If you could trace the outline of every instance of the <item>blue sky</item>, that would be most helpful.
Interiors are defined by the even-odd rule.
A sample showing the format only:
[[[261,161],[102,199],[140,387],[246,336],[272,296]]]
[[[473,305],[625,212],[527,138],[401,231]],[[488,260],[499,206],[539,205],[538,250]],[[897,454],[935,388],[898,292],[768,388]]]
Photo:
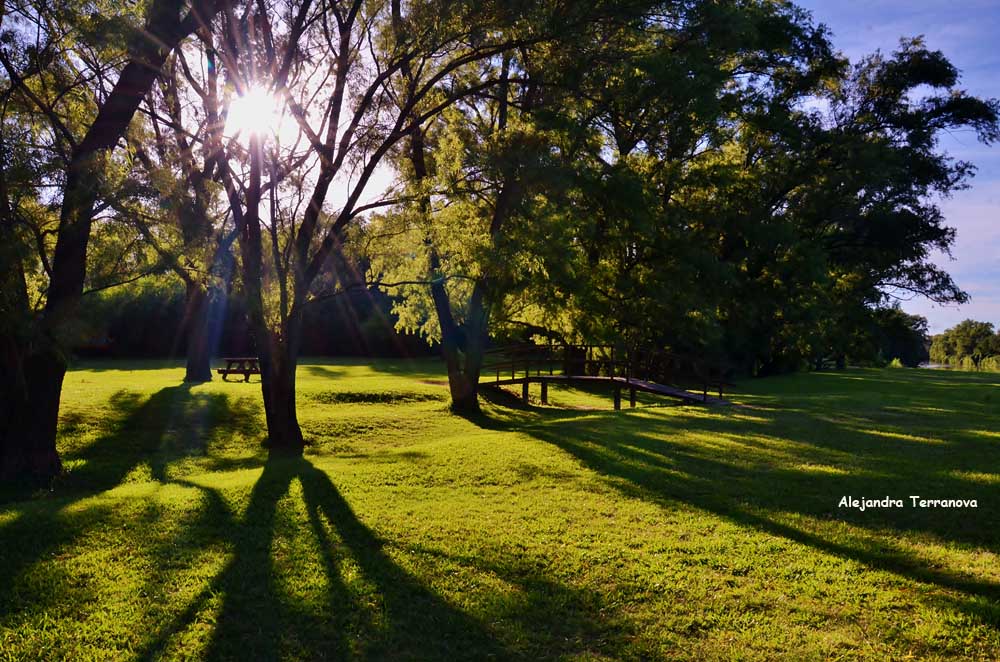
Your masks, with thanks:
[[[1000,0],[956,0],[949,2],[926,0],[794,0],[796,4],[812,11],[815,22],[824,23],[832,30],[834,46],[853,61],[878,49],[888,53],[896,49],[900,37],[924,35],[928,47],[942,51],[962,73],[961,87],[978,96],[1000,98]],[[939,254],[934,260],[949,272],[971,297],[970,303],[962,306],[940,306],[920,298],[903,303],[904,310],[928,317],[932,333],[937,333],[968,317],[1000,325],[1000,163],[1000,144],[988,147],[978,143],[971,132],[942,136],[941,147],[956,158],[974,163],[979,169],[969,189],[955,193],[952,198],[941,201],[940,206],[949,224],[959,231],[952,253],[954,260]]]

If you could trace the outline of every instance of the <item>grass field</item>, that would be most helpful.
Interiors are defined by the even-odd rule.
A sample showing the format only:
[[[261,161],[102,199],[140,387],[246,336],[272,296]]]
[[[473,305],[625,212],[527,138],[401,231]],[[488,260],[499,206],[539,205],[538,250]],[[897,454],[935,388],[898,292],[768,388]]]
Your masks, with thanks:
[[[474,422],[448,414],[442,373],[436,363],[309,362],[299,369],[301,423],[312,444],[303,459],[266,462],[259,385],[217,382],[188,388],[180,366],[112,362],[82,366],[66,377],[60,442],[67,472],[52,492],[7,500],[0,508],[0,659],[663,659],[996,660],[1000,655],[1000,375],[908,370],[860,370],[807,374],[742,383],[732,398],[742,406],[709,410],[642,400],[638,409],[613,412],[608,394],[552,389],[549,407],[520,407],[515,399],[494,395]],[[864,510],[837,507],[842,496],[886,497],[905,499],[905,508]],[[912,508],[908,496],[977,499],[977,509]]]

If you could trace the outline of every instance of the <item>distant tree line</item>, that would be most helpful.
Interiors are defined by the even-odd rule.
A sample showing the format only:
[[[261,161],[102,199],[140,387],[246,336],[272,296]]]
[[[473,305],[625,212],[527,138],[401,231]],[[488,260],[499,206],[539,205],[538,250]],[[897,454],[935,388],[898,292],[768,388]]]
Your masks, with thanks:
[[[61,387],[74,350],[103,334],[123,351],[176,328],[170,344],[185,348],[187,382],[207,381],[220,322],[229,338],[246,337],[262,363],[261,391],[271,452],[300,454],[305,444],[295,411],[298,356],[326,340],[326,352],[350,352],[354,335],[376,338],[389,305],[396,327],[435,342],[445,360],[453,410],[475,415],[484,349],[492,342],[528,337],[673,350],[726,361],[745,374],[764,375],[831,363],[916,361],[916,340],[927,328],[889,305],[902,294],[960,303],[968,296],[930,257],[955,242],[936,201],[966,185],[974,166],[948,158],[937,142],[943,131],[970,130],[985,144],[1000,138],[997,100],[975,98],[958,87],[959,73],[944,55],[914,38],[851,63],[836,52],[827,30],[799,7],[767,0],[642,0],[503,2],[452,0],[160,0],[111,4],[89,0],[1,0],[0,30],[0,476],[44,483],[61,470],[56,441]],[[167,274],[175,280],[166,299],[138,282]],[[374,185],[378,171],[394,173],[385,191]],[[355,313],[362,316],[355,329],[336,326]]]
[[[968,319],[933,337],[930,349],[930,360],[936,363],[966,369],[1000,371],[1000,333],[994,333],[994,324]]]
[[[167,275],[150,277],[91,295],[80,315],[80,330],[69,351],[81,358],[176,358],[187,355],[190,334],[184,331],[192,321],[186,314],[184,283]],[[435,349],[423,338],[396,330],[391,297],[378,290],[356,290],[315,302],[306,310],[302,342],[302,354],[311,356],[417,357],[434,355]],[[256,355],[256,348],[247,323],[247,312],[242,295],[237,291],[219,291],[208,303],[207,345],[211,356],[241,356]]]

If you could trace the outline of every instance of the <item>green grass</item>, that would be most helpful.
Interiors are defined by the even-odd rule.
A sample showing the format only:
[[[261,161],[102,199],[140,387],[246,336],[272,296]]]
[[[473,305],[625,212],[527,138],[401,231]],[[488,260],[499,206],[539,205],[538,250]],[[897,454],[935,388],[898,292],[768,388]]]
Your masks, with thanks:
[[[0,659],[665,659],[926,660],[1000,658],[1000,376],[947,371],[863,370],[798,375],[742,383],[732,398],[743,406],[709,410],[641,399],[639,409],[613,412],[609,394],[550,388],[551,407],[521,407],[513,397],[492,396],[481,419],[471,421],[448,414],[443,374],[436,363],[309,362],[299,369],[299,412],[310,446],[304,459],[266,462],[258,383],[181,386],[182,368],[153,363],[94,363],[70,372],[64,390],[60,444],[67,471],[53,491],[0,504]],[[897,509],[860,511],[837,508],[840,497],[977,498],[979,509]]]

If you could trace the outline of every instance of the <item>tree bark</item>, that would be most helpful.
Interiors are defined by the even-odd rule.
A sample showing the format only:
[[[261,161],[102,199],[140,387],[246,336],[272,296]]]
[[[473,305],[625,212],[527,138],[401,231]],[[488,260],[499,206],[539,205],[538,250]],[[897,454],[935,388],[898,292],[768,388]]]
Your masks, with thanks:
[[[474,415],[479,413],[478,392],[479,370],[482,360],[482,352],[479,350],[478,359],[470,363],[469,345],[471,340],[467,335],[463,338],[462,333],[453,317],[450,300],[443,281],[435,280],[430,287],[432,298],[441,331],[441,346],[442,356],[446,364],[451,400],[451,408],[454,412],[466,415]],[[432,249],[432,272],[436,272],[439,267],[436,252]],[[468,370],[471,367],[476,367],[474,382]],[[481,349],[483,343],[479,341],[472,342]]]
[[[58,419],[55,415],[43,416],[35,403],[49,402],[58,405],[62,374],[42,362],[44,355],[29,356],[29,347],[17,330],[6,326],[0,334],[0,481],[21,483],[31,486],[45,485],[54,476],[61,472],[61,462],[54,444],[47,441],[55,437],[55,430],[46,428],[46,424]]]
[[[186,293],[185,321],[186,349],[186,369],[184,381],[196,383],[211,381],[211,345],[210,312],[211,302],[210,293],[199,283],[192,281],[187,284]]]
[[[268,433],[268,442],[269,450],[272,455],[301,455],[304,448],[304,439],[297,419],[296,406],[296,379],[297,357],[291,346],[270,333],[267,342],[269,346],[266,352],[261,352],[262,388]]]
[[[263,296],[263,251],[261,225],[259,214],[261,201],[262,149],[260,138],[254,134],[250,141],[250,181],[246,193],[246,209],[238,220],[243,280],[251,329],[257,348],[261,371],[261,384],[268,435],[268,445],[270,454],[300,455],[305,444],[297,419],[295,391],[295,377],[301,321],[301,307],[293,306],[281,329],[273,330],[268,325]]]
[[[4,464],[0,472],[5,480],[27,480],[39,484],[46,484],[61,471],[56,439],[61,390],[68,365],[60,337],[68,320],[74,316],[83,290],[86,268],[86,256],[94,210],[107,157],[127,128],[141,100],[148,92],[171,50],[185,37],[216,13],[215,2],[194,2],[188,15],[181,21],[181,0],[156,0],[150,8],[142,39],[132,51],[129,60],[83,139],[72,152],[67,172],[51,275],[40,331],[30,354],[23,357],[26,401],[20,415],[24,420],[23,430],[11,430],[5,442]]]
[[[462,374],[462,399],[453,399],[453,408],[460,413],[479,413],[478,391],[484,351],[488,334],[489,310],[485,300],[485,287],[481,278],[475,285],[470,300],[465,329],[464,364]]]

